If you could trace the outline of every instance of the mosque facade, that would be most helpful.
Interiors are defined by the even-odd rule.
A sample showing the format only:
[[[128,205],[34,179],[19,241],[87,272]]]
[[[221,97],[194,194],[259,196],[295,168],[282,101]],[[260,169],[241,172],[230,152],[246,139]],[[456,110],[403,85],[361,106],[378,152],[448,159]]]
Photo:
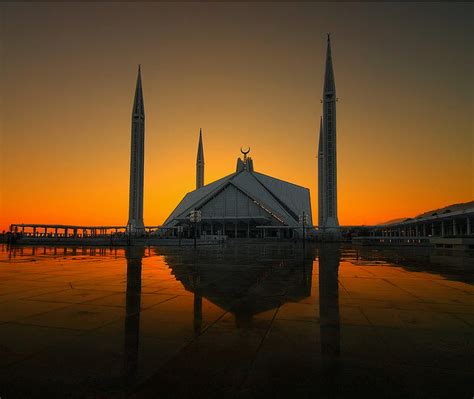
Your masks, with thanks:
[[[165,222],[163,228],[171,234],[175,234],[177,227],[182,227],[184,236],[192,236],[194,227],[190,220],[191,211],[201,211],[201,220],[198,226],[198,235],[224,235],[230,238],[293,238],[302,233],[301,215],[307,215],[306,219],[308,226],[312,226],[311,206],[309,189],[260,173],[255,171],[252,157],[247,156],[248,152],[243,152],[243,158],[238,158],[235,172],[218,180],[187,193]],[[199,142],[198,155],[202,147],[202,135]],[[201,170],[197,170],[198,177]]]

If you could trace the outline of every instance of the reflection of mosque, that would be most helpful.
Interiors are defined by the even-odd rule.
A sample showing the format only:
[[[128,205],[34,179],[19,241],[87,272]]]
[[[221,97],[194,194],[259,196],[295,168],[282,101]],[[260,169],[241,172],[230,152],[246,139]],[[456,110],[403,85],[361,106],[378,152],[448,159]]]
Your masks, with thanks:
[[[202,327],[203,311],[202,305],[203,297],[234,315],[237,329],[251,327],[254,315],[278,307],[282,301],[296,302],[311,295],[313,260],[319,253],[319,303],[322,365],[324,382],[322,389],[334,393],[338,372],[340,330],[338,290],[338,272],[340,256],[340,248],[336,245],[327,244],[314,251],[307,249],[305,253],[296,247],[279,248],[263,246],[259,249],[251,248],[248,253],[249,259],[257,257],[257,262],[247,263],[241,247],[234,252],[230,250],[215,250],[191,252],[178,252],[171,250],[165,256],[166,261],[178,281],[182,283],[185,289],[194,294],[193,320],[195,335],[200,335]],[[136,387],[138,358],[139,354],[141,273],[141,266],[144,248],[131,247],[126,249],[127,269],[127,286],[125,332],[124,389],[129,393]],[[163,380],[159,379],[161,384],[155,384],[152,379],[143,387],[146,392],[166,393],[166,387],[162,386]],[[178,362],[192,362],[187,353]]]
[[[474,276],[471,271],[474,260],[474,254],[464,251],[445,249],[439,249],[427,247],[422,248],[418,247],[377,248],[377,251],[372,248],[361,247],[356,249],[354,256],[360,263],[366,261],[380,263],[380,261],[389,263],[393,266],[399,266],[411,272],[422,272],[440,275],[447,278],[465,282],[474,282]]]
[[[246,255],[242,253],[242,248],[237,247],[228,252],[218,251],[190,253],[183,255],[165,254],[165,260],[172,270],[176,280],[180,281],[186,290],[194,293],[195,301],[195,316],[198,321],[203,311],[200,307],[203,297],[222,309],[234,314],[237,327],[252,324],[252,316],[272,309],[279,305],[282,295],[292,301],[304,298],[311,295],[312,258],[308,257],[302,260],[294,258],[295,254],[291,250],[280,256],[270,252],[268,246],[262,246],[260,253],[255,253],[256,247],[249,255],[249,264],[246,260]],[[251,263],[250,259],[256,257],[260,259]]]

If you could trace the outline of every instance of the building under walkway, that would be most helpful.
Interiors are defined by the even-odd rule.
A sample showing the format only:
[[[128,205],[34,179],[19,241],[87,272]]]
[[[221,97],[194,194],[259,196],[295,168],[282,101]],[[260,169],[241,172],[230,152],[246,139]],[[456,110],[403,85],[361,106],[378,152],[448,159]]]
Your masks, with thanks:
[[[409,218],[399,221],[378,225],[373,230],[373,235],[389,237],[451,237],[470,236],[474,235],[473,222],[474,224],[474,201],[466,203],[453,205],[437,210],[425,213],[413,218]]]

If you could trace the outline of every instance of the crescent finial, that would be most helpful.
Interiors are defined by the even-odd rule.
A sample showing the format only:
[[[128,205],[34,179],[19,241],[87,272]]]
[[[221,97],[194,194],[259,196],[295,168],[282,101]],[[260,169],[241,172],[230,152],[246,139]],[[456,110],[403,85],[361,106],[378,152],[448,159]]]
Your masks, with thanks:
[[[240,150],[243,155],[247,155],[250,151],[250,147],[249,146],[248,150],[244,151],[242,148],[242,146]]]

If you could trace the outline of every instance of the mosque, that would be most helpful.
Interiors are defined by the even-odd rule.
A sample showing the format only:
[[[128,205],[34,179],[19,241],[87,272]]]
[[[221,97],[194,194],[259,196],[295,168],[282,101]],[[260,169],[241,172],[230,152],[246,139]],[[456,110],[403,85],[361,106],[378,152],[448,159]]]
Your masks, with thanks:
[[[296,231],[301,230],[300,215],[307,215],[306,224],[312,227],[310,195],[309,189],[254,171],[253,159],[247,155],[250,150],[242,151],[244,159],[238,158],[235,172],[209,184],[203,186],[204,176],[204,157],[201,132],[199,141],[196,174],[196,189],[185,196],[164,223],[163,227],[168,229],[181,226],[185,235],[192,235],[189,219],[191,211],[196,210],[201,211],[201,221],[199,225],[199,235],[224,235],[230,238],[264,238],[268,237],[293,238]]]
[[[209,184],[204,184],[204,149],[201,129],[199,137],[196,166],[196,187],[194,191],[188,192],[169,216],[161,227],[159,234],[192,236],[195,227],[199,236],[207,236],[224,235],[230,238],[300,238],[305,235],[305,226],[310,235],[314,230],[309,189],[255,171],[252,158],[248,155],[251,149],[241,150],[243,157],[237,159],[235,172]],[[336,96],[330,38],[328,34],[324,84],[322,104],[323,108],[320,127],[318,158],[318,234],[337,235],[339,231],[337,212],[336,132]],[[139,69],[132,115],[129,218],[127,230],[138,233],[144,231],[143,212],[144,140],[145,128],[145,117],[141,78]],[[194,224],[190,214],[195,211],[200,214],[200,223]]]

